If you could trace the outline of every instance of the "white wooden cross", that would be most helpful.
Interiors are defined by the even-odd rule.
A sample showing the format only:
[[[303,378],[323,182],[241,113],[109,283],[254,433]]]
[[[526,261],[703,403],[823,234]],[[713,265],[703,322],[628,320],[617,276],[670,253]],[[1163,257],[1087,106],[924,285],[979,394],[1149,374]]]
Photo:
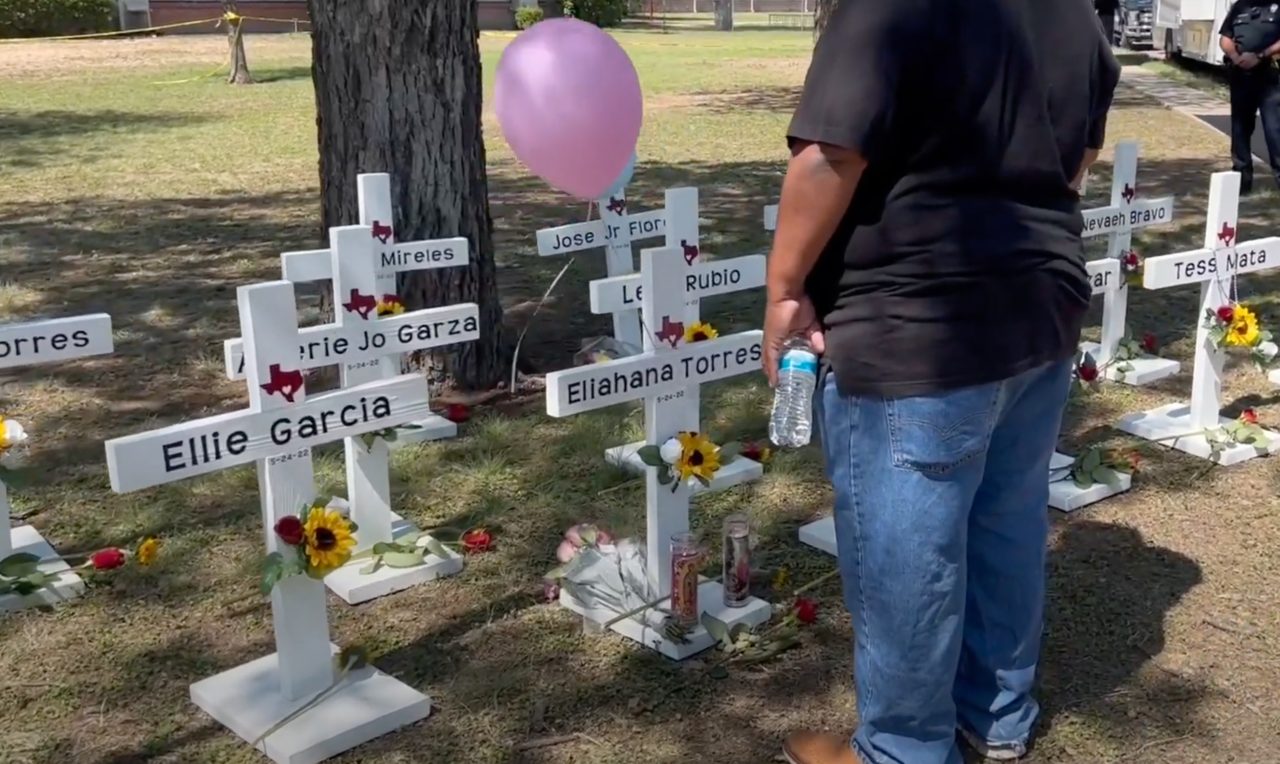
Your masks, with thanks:
[[[1214,310],[1229,303],[1234,297],[1233,277],[1280,267],[1280,236],[1244,242],[1238,241],[1239,223],[1238,208],[1240,177],[1238,173],[1224,172],[1212,175],[1203,249],[1150,258],[1145,261],[1143,287],[1149,289],[1161,289],[1197,283],[1201,286],[1200,305],[1195,317],[1197,326],[1191,399],[1189,404],[1177,403],[1124,417],[1118,425],[1120,429],[1146,439],[1157,441],[1202,458],[1211,458],[1211,446],[1202,433],[1229,423],[1220,413],[1224,352],[1213,347],[1204,324],[1205,310]],[[1217,462],[1223,465],[1235,464],[1259,455],[1252,446],[1237,445],[1223,451]],[[1280,436],[1271,434],[1271,450],[1280,449]]]
[[[298,334],[303,341],[301,367],[306,370],[341,362],[341,383],[345,388],[389,377],[388,353],[400,354],[474,340],[479,336],[478,305],[468,303],[422,310],[377,318],[375,305],[380,298],[376,264],[381,256],[369,226],[350,226],[331,229],[329,250],[321,250],[328,261],[325,278],[333,279],[336,324],[303,328]],[[416,527],[391,511],[388,444],[379,437],[369,447],[360,437],[345,440],[346,477],[351,517],[358,525],[359,551],[417,531]],[[355,566],[337,570],[324,579],[332,591],[350,604],[357,604],[462,570],[462,557],[454,555],[444,559],[430,554],[423,565],[410,568],[379,567],[373,574],[361,574]],[[312,254],[285,255],[285,267],[311,275],[321,270]],[[243,341],[236,339],[225,342],[228,364],[245,358]]]
[[[237,294],[246,361],[249,408],[107,441],[106,450],[111,489],[126,493],[250,463],[257,465],[267,552],[289,551],[273,530],[280,517],[294,515],[316,498],[311,447],[416,421],[428,410],[428,383],[418,375],[403,375],[308,398],[298,351],[300,340],[292,284],[282,281],[239,287]],[[335,647],[329,641],[324,584],[303,574],[283,578],[270,593],[276,652],[191,685],[192,701],[245,740],[252,741],[335,682]],[[430,699],[371,666],[350,673],[337,691],[263,740],[265,755],[282,764],[312,764],[428,716]]]
[[[700,320],[700,303],[702,298],[764,286],[765,260],[763,254],[727,260],[704,262],[699,241],[698,192],[696,188],[668,189],[665,196],[667,248],[680,248],[688,271],[681,286],[685,297],[684,325],[688,326]],[[642,276],[636,272],[592,281],[589,286],[591,310],[594,314],[635,314],[642,305]],[[707,490],[716,491],[760,478],[764,472],[761,464],[740,457],[720,472],[706,489],[700,484],[694,488],[695,494]],[[608,462],[637,473],[643,473],[646,468],[637,453],[644,443],[640,441],[606,449],[605,457]],[[669,401],[688,407],[693,418],[700,419],[700,390],[696,385],[671,394]],[[639,347],[648,347],[642,337]]]
[[[32,365],[53,363],[83,357],[108,354],[114,351],[111,318],[106,313],[4,325],[0,327],[0,370]],[[14,594],[0,595],[0,612],[20,609],[31,606],[52,604],[84,592],[83,582],[57,554],[36,528],[27,524],[10,528],[11,508],[6,485],[0,479],[0,560],[14,554],[31,554],[42,560],[37,570],[59,577],[48,585],[54,590],[42,589],[24,597]],[[25,424],[20,412],[3,412],[6,417]]]
[[[665,248],[642,251],[641,299],[646,351],[639,355],[556,372],[547,375],[547,413],[554,417],[570,416],[636,400],[644,399],[646,443],[660,446],[680,431],[697,431],[699,424],[697,413],[671,397],[677,392],[705,383],[760,371],[762,332],[754,331],[725,335],[713,340],[684,343],[681,333],[686,307],[685,287],[688,274],[698,272],[697,263],[686,260],[683,248]],[[656,468],[646,468],[646,553],[649,588],[657,597],[671,594],[670,538],[689,529],[690,488],[660,485]],[[715,641],[700,627],[688,636],[688,644],[677,644],[661,635],[662,614],[652,611],[639,619],[626,619],[614,625],[613,630],[678,660],[711,647]],[[770,616],[769,604],[755,598],[744,608],[725,608],[722,588],[719,583],[704,581],[698,591],[700,609],[729,624],[760,624]],[[599,604],[579,602],[565,589],[560,602],[591,621],[601,624],[620,614]]]
[[[536,231],[538,254],[542,256],[554,256],[603,247],[605,251],[607,276],[614,277],[635,272],[632,244],[665,236],[667,246],[680,246],[669,233],[669,218],[676,208],[671,204],[683,205],[692,204],[692,213],[682,209],[683,214],[692,214],[695,234],[697,221],[697,189],[673,189],[667,193],[665,209],[629,214],[625,191],[600,199],[596,203],[600,211],[600,219]],[[613,313],[614,340],[640,348],[643,342],[638,312],[633,308]],[[686,242],[696,247],[697,241]]]
[[[1173,199],[1169,197],[1147,200],[1137,198],[1137,162],[1139,150],[1137,142],[1124,142],[1116,145],[1112,177],[1112,190],[1110,206],[1082,211],[1084,225],[1082,234],[1085,238],[1108,236],[1108,257],[1119,262],[1131,253],[1134,231],[1171,223],[1173,218]],[[1128,360],[1123,364],[1111,362],[1126,336],[1128,287],[1126,279],[1118,278],[1101,291],[1104,301],[1100,343],[1082,343],[1081,351],[1090,354],[1104,370],[1108,379],[1134,385],[1145,385],[1177,373],[1180,368],[1178,362],[1148,355]],[[1094,295],[1100,293],[1095,282]]]
[[[407,272],[466,266],[469,262],[469,245],[464,237],[404,242],[396,241],[393,220],[393,208],[389,175],[384,172],[357,175],[359,224],[371,227],[372,250],[377,276],[376,295],[380,299],[388,295],[398,295],[397,274]],[[331,252],[327,249],[285,252],[282,256],[282,278],[296,284],[329,281],[333,278]],[[431,441],[456,437],[457,424],[432,412],[421,421],[412,423],[413,427],[399,432],[396,444]],[[244,362],[240,344],[227,346],[226,371],[229,380],[244,379]],[[403,371],[403,359],[397,354],[380,359],[378,364],[384,378],[397,375]],[[334,288],[334,309],[341,304],[344,293]]]

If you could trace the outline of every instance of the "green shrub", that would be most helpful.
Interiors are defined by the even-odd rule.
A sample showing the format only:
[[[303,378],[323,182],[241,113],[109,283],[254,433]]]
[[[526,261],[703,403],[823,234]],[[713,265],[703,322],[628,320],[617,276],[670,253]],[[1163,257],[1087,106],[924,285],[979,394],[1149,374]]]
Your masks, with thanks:
[[[600,27],[609,27],[619,25],[627,14],[628,4],[627,0],[563,0],[562,4],[564,15],[576,18],[596,25]]]
[[[515,22],[518,29],[522,30],[527,29],[544,18],[544,12],[540,6],[525,6],[517,9],[515,13]]]
[[[112,29],[115,10],[115,0],[0,0],[0,38],[58,36],[108,31]]]

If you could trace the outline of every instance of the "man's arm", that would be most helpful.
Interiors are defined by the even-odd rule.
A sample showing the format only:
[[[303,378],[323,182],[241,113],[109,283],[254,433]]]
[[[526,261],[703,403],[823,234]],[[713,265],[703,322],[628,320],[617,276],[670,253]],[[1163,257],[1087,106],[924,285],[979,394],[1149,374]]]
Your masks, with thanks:
[[[1088,170],[1097,160],[1101,151],[1096,148],[1087,148],[1080,166],[1074,178],[1071,183],[1071,187],[1078,191],[1082,185],[1084,177]]]

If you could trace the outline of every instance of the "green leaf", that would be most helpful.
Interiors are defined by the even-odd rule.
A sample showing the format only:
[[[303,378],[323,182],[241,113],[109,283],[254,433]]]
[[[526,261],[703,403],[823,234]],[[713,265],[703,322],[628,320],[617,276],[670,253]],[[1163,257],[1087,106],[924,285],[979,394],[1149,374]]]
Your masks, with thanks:
[[[417,567],[424,564],[424,554],[420,551],[413,552],[392,552],[383,556],[383,561],[388,567],[397,569]]]
[[[666,465],[661,456],[659,446],[651,445],[646,445],[637,450],[637,455],[645,465],[652,467],[660,467]]]
[[[700,617],[701,624],[712,637],[723,647],[727,647],[732,646],[733,642],[728,625],[705,612]]]
[[[567,563],[556,567],[549,571],[543,576],[544,580],[553,581],[560,581],[566,576],[571,566],[571,563]]]
[[[579,532],[583,545],[593,547],[597,545],[598,535],[596,529],[590,526],[587,526]]]
[[[1100,466],[1091,472],[1091,477],[1097,482],[1105,485],[1114,490],[1118,490],[1122,484],[1116,471],[1108,467]]]
[[[452,556],[446,546],[442,543],[433,537],[427,536],[425,540],[425,549],[430,553],[442,559],[448,559]]]
[[[674,477],[669,470],[663,470],[658,473],[657,478],[660,485],[668,485],[674,481]]]
[[[378,542],[373,545],[372,549],[373,555],[378,555],[385,554],[389,552],[395,551],[395,545],[391,542]]]
[[[709,488],[711,484],[709,480],[701,475],[695,475],[695,479],[703,486]]]
[[[376,572],[382,564],[382,555],[375,555],[370,563],[359,570],[360,575],[370,575]]]
[[[1088,451],[1083,458],[1081,464],[1082,470],[1087,473],[1091,473],[1102,464],[1102,454],[1099,449],[1093,448]]]
[[[26,576],[37,571],[40,557],[29,553],[15,553],[0,561],[0,575],[12,578],[18,578]]]
[[[383,440],[389,443],[397,442],[398,436],[398,432],[394,429],[389,429],[382,432],[381,436]]]
[[[1091,487],[1093,483],[1090,477],[1084,473],[1077,471],[1073,471],[1072,474],[1073,483],[1082,490]]]
[[[731,461],[739,455],[741,451],[741,444],[738,442],[730,442],[720,446],[720,455],[722,463],[727,463]]]
[[[0,595],[7,594],[13,591],[14,585],[9,579],[0,577]]]

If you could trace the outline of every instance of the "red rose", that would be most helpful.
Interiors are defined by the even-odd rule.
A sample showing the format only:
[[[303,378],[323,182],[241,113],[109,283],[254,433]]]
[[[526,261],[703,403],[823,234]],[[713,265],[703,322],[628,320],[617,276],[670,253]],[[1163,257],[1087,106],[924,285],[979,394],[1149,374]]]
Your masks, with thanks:
[[[1158,338],[1152,333],[1145,333],[1141,342],[1141,350],[1150,354],[1154,354],[1158,352],[1159,346]]]
[[[275,533],[287,544],[296,546],[304,542],[304,529],[301,521],[298,517],[291,515],[281,517],[274,526]]]
[[[444,417],[448,420],[457,424],[463,423],[469,420],[471,416],[470,410],[465,404],[457,403],[447,405]]]
[[[124,565],[127,559],[125,552],[117,548],[107,548],[94,553],[89,559],[91,564],[94,569],[102,571],[118,568]]]
[[[1081,381],[1088,383],[1094,382],[1098,377],[1098,370],[1096,365],[1091,363],[1082,363],[1077,368],[1077,373]]]
[[[818,606],[816,602],[799,596],[794,603],[793,610],[798,621],[803,624],[812,624],[816,622],[818,615]]]
[[[1240,415],[1239,420],[1245,424],[1254,425],[1258,424],[1259,419],[1255,410],[1251,408],[1244,410]]]
[[[1137,253],[1131,250],[1125,256],[1124,262],[1127,267],[1132,270],[1136,270],[1140,263],[1139,257]]]
[[[1129,466],[1131,472],[1137,472],[1141,462],[1141,456],[1136,452],[1128,452],[1127,459]]]
[[[494,540],[492,534],[487,530],[482,528],[478,528],[467,531],[461,535],[460,542],[461,546],[464,553],[471,554],[480,553],[490,551],[493,547]]]
[[[1218,308],[1216,314],[1219,320],[1224,323],[1231,323],[1234,318],[1234,310],[1232,306],[1223,306]]]
[[[743,457],[752,461],[760,462],[763,454],[760,444],[754,441],[749,441],[743,444],[739,453]]]

